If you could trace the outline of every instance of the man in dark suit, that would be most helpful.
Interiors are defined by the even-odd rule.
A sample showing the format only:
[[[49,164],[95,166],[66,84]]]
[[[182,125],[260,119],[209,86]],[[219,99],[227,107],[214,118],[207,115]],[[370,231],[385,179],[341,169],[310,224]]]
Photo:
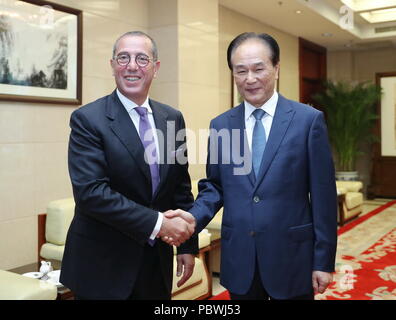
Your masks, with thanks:
[[[220,208],[224,206],[221,233],[221,257],[220,280],[222,285],[229,290],[232,299],[313,299],[315,291],[322,293],[331,281],[334,269],[337,237],[336,232],[337,201],[334,168],[323,113],[309,106],[289,100],[273,90],[279,74],[279,48],[276,40],[267,34],[245,33],[235,38],[230,44],[227,53],[229,67],[232,71],[237,88],[244,100],[240,105],[222,114],[211,121],[207,167],[207,178],[199,182],[199,194],[193,207],[189,212],[196,218],[197,232],[206,226]],[[227,131],[230,139],[223,139]]]
[[[175,141],[174,133],[167,132],[172,128],[177,131],[185,128],[183,115],[177,110],[148,98],[149,87],[160,66],[155,42],[145,33],[134,31],[123,35],[115,42],[111,64],[117,87],[113,93],[84,106],[73,112],[70,123],[71,129],[69,145],[69,169],[75,202],[75,215],[68,232],[62,264],[60,281],[74,292],[78,299],[171,299],[173,264],[173,248],[158,237],[168,235],[178,244],[177,267],[178,273],[183,275],[177,285],[183,284],[191,275],[194,267],[194,255],[198,249],[196,236],[185,242],[194,232],[195,224],[193,217],[170,219],[162,215],[165,211],[178,208],[190,210],[193,200],[187,163],[181,164],[174,157],[179,153],[186,153],[185,141]]]

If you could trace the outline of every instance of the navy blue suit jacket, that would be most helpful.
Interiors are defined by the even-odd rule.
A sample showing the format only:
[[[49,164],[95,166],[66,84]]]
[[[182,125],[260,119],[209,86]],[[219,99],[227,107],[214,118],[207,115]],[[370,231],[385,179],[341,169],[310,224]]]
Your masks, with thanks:
[[[71,131],[69,145],[69,169],[75,202],[75,214],[68,232],[62,264],[61,282],[79,296],[97,299],[125,299],[131,294],[140,266],[144,249],[157,221],[159,211],[181,208],[190,209],[193,201],[190,178],[188,172],[188,164],[180,164],[170,157],[175,156],[175,150],[183,150],[184,141],[176,141],[174,133],[168,133],[168,123],[174,126],[176,132],[185,127],[183,116],[179,111],[161,103],[151,100],[149,102],[152,109],[156,128],[164,134],[164,139],[159,139],[162,163],[160,167],[160,184],[152,197],[150,172],[148,164],[144,160],[144,149],[137,131],[130,117],[115,92],[74,111],[70,121]],[[157,272],[162,272],[165,283],[170,293],[172,285],[173,263],[173,248],[157,238],[156,245],[161,261]],[[179,253],[196,253],[198,248],[196,236],[178,248]]]
[[[334,271],[337,236],[337,200],[334,169],[323,113],[311,107],[287,99],[280,95],[278,101],[270,133],[264,153],[259,175],[257,180],[249,169],[251,159],[249,151],[245,152],[247,141],[243,134],[245,128],[244,111],[244,103],[222,114],[211,121],[210,128],[217,131],[224,130],[238,135],[230,139],[217,139],[212,131],[209,139],[207,177],[199,181],[199,194],[193,207],[190,211],[197,219],[197,232],[205,227],[220,208],[224,206],[221,233],[221,267],[220,276],[221,284],[235,294],[245,294],[250,287],[254,275],[256,256],[262,281],[270,296],[279,299],[285,299],[312,293],[312,271],[316,270],[330,272]],[[246,155],[245,161],[241,163],[240,157],[235,155]]]

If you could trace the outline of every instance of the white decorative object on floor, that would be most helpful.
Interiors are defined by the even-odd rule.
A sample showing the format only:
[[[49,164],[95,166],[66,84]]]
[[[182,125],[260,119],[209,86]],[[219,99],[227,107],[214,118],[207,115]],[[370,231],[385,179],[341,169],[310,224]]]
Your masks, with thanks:
[[[61,270],[55,270],[50,272],[46,275],[50,278],[47,281],[59,287],[63,285],[59,282],[60,276],[60,274]]]
[[[47,261],[41,261],[41,263],[40,272],[44,275],[41,278],[41,280],[47,280],[49,279],[48,272],[49,274],[52,270],[53,272],[53,266],[52,268],[51,262]]]

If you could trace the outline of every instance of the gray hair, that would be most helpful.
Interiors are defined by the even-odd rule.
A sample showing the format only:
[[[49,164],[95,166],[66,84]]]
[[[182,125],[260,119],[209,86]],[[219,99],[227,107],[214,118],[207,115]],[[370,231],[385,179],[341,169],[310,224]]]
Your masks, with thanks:
[[[115,42],[113,46],[113,50],[112,57],[114,59],[118,43],[121,38],[128,36],[140,36],[148,38],[151,42],[152,44],[152,50],[153,60],[156,61],[158,60],[158,51],[157,46],[153,38],[152,38],[147,34],[141,31],[129,31],[120,36]]]

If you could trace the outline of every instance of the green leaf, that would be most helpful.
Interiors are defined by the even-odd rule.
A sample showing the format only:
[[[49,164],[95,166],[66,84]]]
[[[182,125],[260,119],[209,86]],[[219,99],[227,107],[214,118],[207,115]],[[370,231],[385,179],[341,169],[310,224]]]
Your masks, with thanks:
[[[326,113],[329,138],[333,149],[335,153],[335,159],[337,170],[344,171],[355,171],[356,158],[361,154],[360,145],[360,141],[366,141],[370,143],[374,141],[378,141],[378,137],[373,134],[372,129],[378,117],[376,110],[376,103],[379,102],[381,95],[381,88],[369,82],[353,83],[342,81],[338,82],[328,81],[324,83],[324,92],[312,96],[317,103]]]

